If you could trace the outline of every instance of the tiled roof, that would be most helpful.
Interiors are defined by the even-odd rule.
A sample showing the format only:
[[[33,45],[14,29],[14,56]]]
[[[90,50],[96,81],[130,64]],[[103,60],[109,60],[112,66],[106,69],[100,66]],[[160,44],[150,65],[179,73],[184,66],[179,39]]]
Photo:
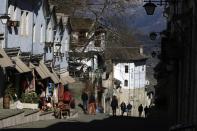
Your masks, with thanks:
[[[140,48],[136,47],[125,47],[115,48],[111,47],[113,48],[106,48],[104,55],[105,55],[105,59],[110,59],[112,60],[125,61],[140,60],[148,58],[145,55],[141,54],[140,53]]]
[[[91,58],[95,55],[99,54],[100,53],[95,51],[91,51],[89,52],[69,52],[69,56],[71,57],[75,57],[86,58]]]
[[[49,3],[56,6],[56,12],[61,13],[65,13],[63,14],[69,15],[73,14],[74,10],[73,6],[73,2],[70,0],[49,0]]]
[[[70,19],[71,25],[72,30],[77,31],[88,31],[91,27],[93,24],[93,20],[89,18],[72,18]]]

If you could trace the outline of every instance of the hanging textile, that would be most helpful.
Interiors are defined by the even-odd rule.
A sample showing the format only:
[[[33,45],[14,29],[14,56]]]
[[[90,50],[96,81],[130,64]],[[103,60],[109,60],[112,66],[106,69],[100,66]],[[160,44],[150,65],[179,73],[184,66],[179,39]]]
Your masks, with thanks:
[[[53,100],[56,105],[58,102],[58,86],[54,88],[53,93]]]
[[[49,97],[50,96],[49,89],[50,88],[49,85],[49,83],[46,89],[46,97]]]
[[[34,70],[31,72],[33,73],[28,76],[29,78],[28,77],[29,81],[29,86],[26,92],[29,92],[27,93],[35,91],[35,77]]]
[[[59,84],[58,93],[58,100],[61,101],[63,100],[64,94],[64,86],[61,84]]]
[[[29,84],[27,80],[23,79],[22,81],[21,79],[21,88],[24,93],[27,88],[28,88]]]
[[[48,87],[48,92],[50,96],[54,95],[52,94],[53,90],[53,83],[49,83],[47,89]]]

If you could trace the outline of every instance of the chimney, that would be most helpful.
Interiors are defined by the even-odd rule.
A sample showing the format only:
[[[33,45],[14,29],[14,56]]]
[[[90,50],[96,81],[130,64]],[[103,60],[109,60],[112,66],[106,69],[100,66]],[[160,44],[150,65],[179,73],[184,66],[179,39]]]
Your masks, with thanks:
[[[143,46],[141,44],[140,49],[140,54],[143,55]]]

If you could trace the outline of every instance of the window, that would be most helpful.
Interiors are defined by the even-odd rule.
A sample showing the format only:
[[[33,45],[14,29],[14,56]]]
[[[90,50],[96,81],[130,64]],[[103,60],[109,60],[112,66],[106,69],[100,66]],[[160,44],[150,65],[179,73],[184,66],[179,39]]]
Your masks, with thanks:
[[[26,26],[25,15],[24,11],[21,11],[21,35],[24,35],[26,30]]]
[[[142,66],[142,70],[143,72],[145,67],[143,66]]]
[[[83,32],[79,32],[78,36],[78,40],[79,44],[84,44],[86,36],[84,35],[87,35]]]
[[[37,41],[36,40],[36,30],[35,32],[36,28],[35,23],[33,26],[33,42]]]
[[[28,35],[29,31],[29,12],[26,12],[25,23],[25,35]]]
[[[53,41],[53,36],[54,38],[53,34],[54,36],[52,29],[53,28],[49,28],[49,41]]]
[[[48,46],[45,45],[44,49],[46,54],[47,52],[48,54]]]
[[[128,80],[125,80],[124,82],[124,86],[126,86],[127,88],[128,84]]]
[[[125,73],[128,73],[128,65],[126,65],[125,68]]]
[[[17,1],[15,1],[14,4],[14,12],[16,10],[17,6]]]
[[[44,42],[44,29],[42,24],[41,24],[40,37],[40,41],[41,43]]]

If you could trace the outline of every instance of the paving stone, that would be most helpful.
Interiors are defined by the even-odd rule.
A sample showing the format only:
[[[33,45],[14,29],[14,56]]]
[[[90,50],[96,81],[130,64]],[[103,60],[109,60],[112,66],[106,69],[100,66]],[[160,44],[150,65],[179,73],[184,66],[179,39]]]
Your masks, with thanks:
[[[23,109],[24,111],[25,116],[26,116],[39,112],[39,110],[37,109]]]
[[[14,109],[0,109],[0,120],[5,119],[9,117],[10,117],[20,114],[24,112],[24,110]]]

